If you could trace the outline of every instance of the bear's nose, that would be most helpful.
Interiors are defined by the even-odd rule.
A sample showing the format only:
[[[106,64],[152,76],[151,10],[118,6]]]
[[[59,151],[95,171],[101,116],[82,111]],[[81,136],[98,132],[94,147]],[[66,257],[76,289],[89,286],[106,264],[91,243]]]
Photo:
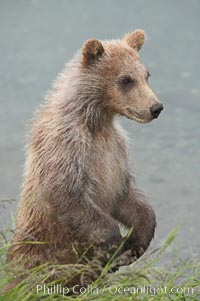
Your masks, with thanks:
[[[164,107],[163,106],[161,103],[157,103],[159,104],[155,104],[150,107],[150,111],[152,116],[154,117],[152,118],[157,118],[162,110],[163,110]]]

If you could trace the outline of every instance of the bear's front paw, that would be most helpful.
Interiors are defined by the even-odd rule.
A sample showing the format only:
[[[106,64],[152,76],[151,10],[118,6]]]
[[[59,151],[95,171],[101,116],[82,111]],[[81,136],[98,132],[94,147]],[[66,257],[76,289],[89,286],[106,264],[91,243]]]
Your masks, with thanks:
[[[110,270],[110,271],[114,272],[118,270],[121,266],[126,266],[132,264],[136,259],[137,261],[137,256],[134,254],[133,254],[132,250],[127,250],[125,251],[116,258],[115,259],[112,264]]]
[[[129,238],[126,242],[125,245],[125,249],[131,252],[131,257],[135,257],[138,258],[143,255],[146,250],[148,246],[148,245],[143,243],[138,240],[136,241],[135,239],[133,240]]]
[[[138,257],[139,257],[145,252],[154,236],[156,225],[156,219],[155,214],[152,208],[151,207],[146,205],[146,209],[145,213],[141,218],[141,220],[139,224],[135,230],[133,226],[133,231],[130,236],[127,240],[125,244],[125,248],[126,250],[131,249],[134,256],[134,254]]]

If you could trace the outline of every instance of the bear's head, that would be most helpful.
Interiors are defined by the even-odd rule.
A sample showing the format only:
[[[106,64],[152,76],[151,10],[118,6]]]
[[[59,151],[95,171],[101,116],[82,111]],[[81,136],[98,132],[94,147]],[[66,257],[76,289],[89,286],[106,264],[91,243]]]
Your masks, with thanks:
[[[82,48],[82,57],[81,64],[86,73],[91,75],[91,93],[101,95],[102,107],[106,108],[106,111],[123,115],[138,122],[144,123],[149,122],[153,119],[158,117],[163,108],[163,107],[150,87],[148,81],[149,73],[141,62],[138,53],[145,40],[145,34],[143,30],[137,30],[132,33],[128,34],[121,40],[101,41],[94,39],[87,40]]]

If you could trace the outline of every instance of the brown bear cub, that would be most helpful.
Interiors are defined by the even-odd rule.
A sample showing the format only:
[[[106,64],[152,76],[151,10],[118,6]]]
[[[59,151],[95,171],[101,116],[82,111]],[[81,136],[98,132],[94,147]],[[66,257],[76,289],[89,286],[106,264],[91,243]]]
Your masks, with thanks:
[[[146,123],[158,117],[163,107],[151,89],[148,83],[148,72],[139,59],[138,52],[145,40],[145,34],[141,29],[129,34],[121,40],[101,41],[94,39],[87,40],[81,50],[67,66],[59,76],[45,102],[35,116],[28,143],[25,170],[25,177],[19,207],[17,222],[13,242],[8,254],[8,260],[28,268],[47,262],[62,264],[75,264],[88,247],[92,245],[96,246],[98,250],[105,250],[113,255],[113,247],[118,248],[124,239],[120,233],[119,224],[123,224],[128,228],[133,228],[132,232],[126,240],[121,250],[122,255],[129,251],[138,257],[146,250],[153,238],[156,224],[155,213],[151,207],[137,190],[131,173],[127,155],[127,148],[126,135],[115,119],[118,114],[141,123]],[[87,252],[90,261],[91,252]],[[32,242],[43,242],[36,245]]]

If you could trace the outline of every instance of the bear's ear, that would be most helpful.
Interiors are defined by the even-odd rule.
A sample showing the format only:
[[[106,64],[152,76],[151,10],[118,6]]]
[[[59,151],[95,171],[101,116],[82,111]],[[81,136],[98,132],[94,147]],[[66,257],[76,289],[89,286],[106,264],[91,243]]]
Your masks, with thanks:
[[[127,34],[123,39],[129,46],[137,51],[139,51],[141,48],[145,40],[145,32],[143,30],[139,29],[137,30],[136,30],[132,33]]]
[[[96,61],[102,56],[105,51],[103,46],[101,42],[95,39],[88,39],[84,44],[82,48],[83,63],[85,66],[93,64]]]

